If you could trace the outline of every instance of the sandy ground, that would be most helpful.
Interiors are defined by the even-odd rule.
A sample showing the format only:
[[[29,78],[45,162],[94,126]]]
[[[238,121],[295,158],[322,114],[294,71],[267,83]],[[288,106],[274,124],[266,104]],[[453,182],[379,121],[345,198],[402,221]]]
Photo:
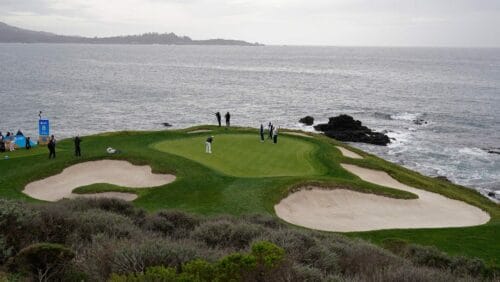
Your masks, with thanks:
[[[283,132],[283,134],[290,135],[300,136],[305,137],[312,138],[313,136],[303,133],[297,132]]]
[[[438,194],[429,192],[408,186],[397,181],[385,172],[363,168],[353,165],[341,164],[345,169],[358,176],[365,181],[410,192],[418,195],[418,199],[408,200],[396,199],[342,189],[329,190],[313,187],[307,187],[313,189],[304,189],[290,195],[275,206],[276,215],[288,222],[305,227],[319,230],[344,232],[402,228],[426,228],[471,226],[483,224],[489,221],[490,217],[487,213],[478,208],[457,200],[453,200]]]
[[[72,190],[76,188],[98,183],[106,183],[124,187],[137,188],[147,188],[165,185],[174,181],[176,176],[165,174],[152,174],[150,166],[136,166],[126,161],[108,160],[95,161],[82,163],[71,166],[65,169],[59,174],[37,181],[28,184],[22,192],[33,198],[48,201],[56,201],[65,198],[74,197]],[[99,195],[100,198],[105,195]],[[107,194],[109,196],[114,194]]]
[[[363,157],[358,154],[343,147],[339,146],[335,146],[336,148],[340,150],[343,156],[356,159],[362,159]]]
[[[196,130],[187,132],[189,134],[203,133],[208,132],[212,132],[212,130]]]

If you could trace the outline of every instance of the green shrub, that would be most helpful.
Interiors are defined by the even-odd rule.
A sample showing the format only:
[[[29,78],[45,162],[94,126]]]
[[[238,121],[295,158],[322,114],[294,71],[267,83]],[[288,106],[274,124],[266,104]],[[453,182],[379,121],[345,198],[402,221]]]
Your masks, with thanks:
[[[36,222],[39,218],[39,212],[26,205],[19,202],[0,199],[0,264],[6,261],[9,257],[22,248],[28,245],[36,239],[39,230],[34,227]]]
[[[59,275],[74,257],[75,255],[71,250],[59,244],[43,243],[38,243],[29,246],[23,249],[14,257],[10,259],[7,264],[9,269],[16,272],[28,273],[32,275],[32,277],[39,281],[47,281],[56,280],[57,275]]]
[[[215,278],[216,274],[216,270],[215,266],[208,262],[201,259],[197,259],[190,262],[188,262],[182,266],[182,272],[178,280],[191,281],[211,281]]]
[[[219,261],[216,266],[216,277],[221,281],[241,281],[243,277],[249,277],[251,272],[255,269],[257,264],[256,259],[254,256],[236,253],[228,256]]]
[[[265,241],[260,241],[262,242],[257,242],[252,245],[251,249],[251,253],[256,259],[257,263],[269,269],[277,267],[281,263],[283,262],[284,256],[285,253],[283,249],[269,242]]]
[[[116,274],[112,274],[108,281],[111,282],[171,282],[178,281],[175,269],[172,268],[159,266],[160,267],[153,267],[147,268],[144,273],[136,273],[120,275]]]

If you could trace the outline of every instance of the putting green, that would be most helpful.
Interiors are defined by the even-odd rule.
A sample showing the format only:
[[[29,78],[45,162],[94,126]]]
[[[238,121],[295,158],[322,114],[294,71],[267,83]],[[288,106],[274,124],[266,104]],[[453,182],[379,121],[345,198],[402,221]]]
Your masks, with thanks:
[[[258,135],[242,134],[222,134],[220,135],[215,135],[212,147],[212,154],[205,153],[205,141],[207,136],[188,137],[183,139],[168,140],[155,144],[154,147],[158,150],[187,158],[195,161],[213,169],[232,176],[245,177],[284,176],[293,176],[316,175],[321,174],[323,169],[313,162],[313,154],[316,147],[313,143],[297,138],[286,136],[280,136],[278,144],[274,144],[268,140],[260,143]]]

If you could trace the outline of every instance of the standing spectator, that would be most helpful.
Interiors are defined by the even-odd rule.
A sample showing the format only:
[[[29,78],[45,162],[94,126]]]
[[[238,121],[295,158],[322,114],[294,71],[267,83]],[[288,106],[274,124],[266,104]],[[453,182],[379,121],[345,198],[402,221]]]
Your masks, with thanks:
[[[25,142],[25,148],[28,150],[30,150],[32,146],[31,145],[31,141],[30,137],[26,137]]]
[[[15,143],[14,141],[10,141],[9,144],[9,151],[11,152],[15,151]]]
[[[260,134],[261,142],[264,142],[264,127],[262,123],[260,126]]]
[[[221,116],[220,112],[216,112],[215,114],[218,122],[218,126],[221,127]]]
[[[228,111],[225,115],[226,126],[227,128],[230,127],[230,114]]]
[[[213,140],[214,136],[211,136],[207,138],[206,141],[206,153],[207,153],[211,154],[212,152],[211,147]]]
[[[273,138],[273,143],[276,144],[277,144],[278,138],[278,128],[274,127],[273,130],[273,134],[272,132]]]
[[[80,143],[82,142],[81,138],[77,135],[74,139],[75,151],[75,156],[77,157],[81,157],[81,150]]]
[[[55,151],[56,145],[56,140],[54,136],[55,135],[51,135],[50,139],[48,143],[49,155],[49,159],[56,158],[56,149]]]
[[[269,132],[268,137],[268,139],[272,139],[273,137],[272,135],[273,131],[273,127],[274,128],[271,122],[269,122],[268,127]]]

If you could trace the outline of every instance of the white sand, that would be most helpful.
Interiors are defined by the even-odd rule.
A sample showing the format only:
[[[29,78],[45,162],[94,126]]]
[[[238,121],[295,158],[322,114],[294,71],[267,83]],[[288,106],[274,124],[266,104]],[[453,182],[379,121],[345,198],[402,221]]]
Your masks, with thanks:
[[[37,181],[28,184],[22,192],[33,198],[48,201],[56,201],[65,198],[74,197],[72,190],[79,187],[100,183],[106,183],[124,187],[137,188],[147,188],[165,185],[174,181],[176,176],[167,174],[153,174],[150,166],[136,166],[126,161],[110,160],[95,161],[82,163],[71,166],[65,169],[59,174]],[[105,195],[99,195],[100,198]],[[106,194],[109,196],[114,194]]]
[[[315,188],[308,190],[301,190],[288,196],[275,206],[275,211],[278,216],[288,222],[313,229],[344,232],[402,228],[422,228],[457,227],[481,225],[489,221],[490,215],[478,208],[460,201],[450,199],[438,194],[414,188],[401,183],[390,176],[385,172],[368,169],[353,165],[341,164],[344,168],[366,181],[380,185],[410,192],[418,195],[418,199],[408,200],[396,199],[342,189],[332,190],[326,190],[319,188]]]
[[[363,159],[363,157],[358,154],[343,147],[339,146],[335,146],[336,148],[340,150],[343,156],[356,159]]]
[[[196,130],[187,132],[189,134],[203,133],[208,132],[212,132],[212,130]]]
[[[312,138],[313,136],[303,133],[297,132],[283,132],[283,134],[289,135],[300,136],[305,137]]]

